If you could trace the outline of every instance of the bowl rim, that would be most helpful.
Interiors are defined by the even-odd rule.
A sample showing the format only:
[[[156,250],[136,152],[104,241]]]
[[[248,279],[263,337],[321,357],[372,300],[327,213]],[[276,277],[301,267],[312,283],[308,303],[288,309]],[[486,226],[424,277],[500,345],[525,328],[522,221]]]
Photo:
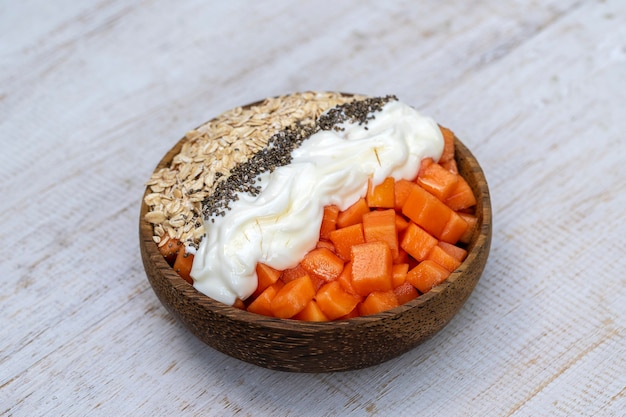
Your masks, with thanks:
[[[153,226],[144,219],[149,208],[144,199],[151,192],[147,185],[142,196],[139,223],[140,245],[144,246],[150,260],[167,281],[173,290],[180,292],[183,297],[200,305],[204,309],[238,322],[255,323],[269,329],[293,331],[322,332],[339,328],[373,325],[410,310],[419,308],[444,291],[462,276],[478,255],[476,248],[481,248],[486,244],[490,244],[492,217],[489,189],[483,170],[471,151],[455,136],[455,159],[461,154],[471,165],[472,170],[479,179],[477,200],[480,207],[480,216],[471,241],[467,246],[467,257],[463,262],[445,281],[434,287],[428,292],[406,303],[389,310],[371,315],[324,322],[310,322],[293,319],[285,319],[261,315],[219,302],[200,292],[176,273],[160,253],[157,245],[153,239]],[[152,172],[167,166],[189,138],[183,136],[161,159]],[[263,99],[240,107],[250,107],[263,102]],[[353,97],[353,93],[338,93]]]

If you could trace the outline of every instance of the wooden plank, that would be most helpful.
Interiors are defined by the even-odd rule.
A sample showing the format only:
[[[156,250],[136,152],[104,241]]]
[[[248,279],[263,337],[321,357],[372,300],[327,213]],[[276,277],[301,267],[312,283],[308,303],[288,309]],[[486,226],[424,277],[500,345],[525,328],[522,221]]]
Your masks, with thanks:
[[[121,2],[84,3],[23,1],[0,6],[0,217],[0,238],[11,251],[1,259],[0,415],[113,415],[117,414],[252,415],[420,415],[618,415],[626,406],[623,352],[626,290],[619,271],[625,268],[623,208],[626,204],[624,158],[626,57],[625,2],[551,1],[536,5],[484,1],[480,6],[460,1],[408,5],[394,2],[307,2],[289,3]],[[356,372],[322,375],[283,374],[253,367],[207,348],[176,323],[159,303],[145,279],[137,247],[137,223],[143,184],[162,155],[188,130],[224,110],[267,96],[307,89],[339,90],[377,94],[393,93],[454,130],[480,160],[490,182],[495,214],[493,251],[484,277],[463,310],[441,334],[413,351],[380,366]]]

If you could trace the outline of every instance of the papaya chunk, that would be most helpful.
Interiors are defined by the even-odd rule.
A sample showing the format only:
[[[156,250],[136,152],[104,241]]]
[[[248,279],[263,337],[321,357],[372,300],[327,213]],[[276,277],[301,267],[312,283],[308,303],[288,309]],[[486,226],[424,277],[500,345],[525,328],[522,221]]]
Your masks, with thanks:
[[[372,242],[357,245],[352,248],[351,265],[352,263],[352,285],[358,295],[365,296],[374,291],[385,291],[393,289],[392,278],[392,258],[391,251],[386,243],[382,242]]]

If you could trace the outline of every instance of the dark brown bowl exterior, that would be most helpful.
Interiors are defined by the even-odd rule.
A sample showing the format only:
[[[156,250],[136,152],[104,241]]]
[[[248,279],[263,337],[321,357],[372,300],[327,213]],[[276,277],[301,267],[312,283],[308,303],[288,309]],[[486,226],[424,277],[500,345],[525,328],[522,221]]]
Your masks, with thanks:
[[[199,339],[215,349],[235,358],[269,369],[297,372],[324,372],[354,370],[376,365],[398,356],[430,338],[448,324],[470,295],[484,270],[490,249],[492,220],[489,190],[483,171],[472,154],[460,141],[456,140],[456,157],[459,171],[468,182],[477,197],[478,225],[468,249],[468,256],[461,266],[443,283],[408,303],[389,311],[370,316],[332,322],[314,323],[265,317],[225,305],[200,293],[180,277],[166,262],[152,239],[152,226],[143,219],[149,208],[142,202],[140,217],[140,244],[142,260],[151,286],[162,304]],[[179,151],[184,138],[161,160],[156,169],[166,166]]]

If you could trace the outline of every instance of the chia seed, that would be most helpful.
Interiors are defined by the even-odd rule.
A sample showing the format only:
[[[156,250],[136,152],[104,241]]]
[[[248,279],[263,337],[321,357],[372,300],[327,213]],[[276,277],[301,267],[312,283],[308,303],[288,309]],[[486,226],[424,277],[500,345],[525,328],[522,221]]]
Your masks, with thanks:
[[[313,125],[297,122],[272,136],[269,140],[267,146],[246,161],[235,166],[230,172],[230,176],[218,183],[213,193],[202,202],[202,212],[205,218],[214,220],[213,216],[225,216],[225,210],[229,210],[231,202],[238,200],[238,193],[247,193],[252,196],[258,195],[261,190],[260,186],[256,185],[259,175],[269,171],[271,173],[278,167],[288,165],[292,159],[291,153],[307,139],[321,130],[330,131],[340,131],[344,130],[340,125],[344,123],[357,123],[361,125],[367,125],[369,121],[375,119],[375,113],[381,111],[383,106],[390,101],[398,100],[395,96],[390,95],[383,97],[367,98],[336,106],[320,116]]]

